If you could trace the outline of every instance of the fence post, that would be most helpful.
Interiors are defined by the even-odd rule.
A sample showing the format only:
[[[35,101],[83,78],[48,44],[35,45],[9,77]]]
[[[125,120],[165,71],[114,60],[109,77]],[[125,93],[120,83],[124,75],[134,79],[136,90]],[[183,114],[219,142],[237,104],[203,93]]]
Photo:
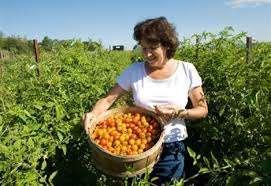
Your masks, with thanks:
[[[3,78],[4,68],[3,64],[0,64],[0,72],[1,78]],[[0,50],[0,60],[3,59],[4,59],[2,50]]]
[[[3,76],[3,64],[0,64],[0,69],[1,79]],[[0,61],[2,58],[2,50],[0,50]]]
[[[36,39],[33,40],[33,45],[35,57],[35,60],[37,64],[37,73],[39,77],[40,75],[39,66],[38,62],[39,64],[39,56],[38,43]]]
[[[246,63],[250,61],[251,59],[252,44],[252,37],[246,37]]]
[[[198,55],[199,49],[200,39],[198,35],[197,34],[196,41],[196,60],[198,60]]]

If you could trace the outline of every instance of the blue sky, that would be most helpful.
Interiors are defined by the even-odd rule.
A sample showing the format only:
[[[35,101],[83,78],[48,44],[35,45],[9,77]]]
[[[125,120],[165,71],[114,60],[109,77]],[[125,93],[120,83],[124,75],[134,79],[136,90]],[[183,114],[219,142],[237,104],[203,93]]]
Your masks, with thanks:
[[[175,25],[180,39],[184,37],[189,37],[195,33],[199,33],[205,31],[217,33],[227,26],[233,26],[236,32],[245,31],[256,40],[263,41],[271,41],[271,0],[167,0],[116,0],[112,1],[108,0],[48,0],[44,1],[32,0],[5,0],[0,2],[0,30],[6,35],[17,35],[31,39],[36,38],[41,41],[44,36],[48,36],[53,39],[71,39],[73,38],[85,40],[91,39],[96,41],[101,40],[104,46],[108,48],[110,45],[123,44],[128,49],[137,43],[132,39],[133,28],[136,23],[145,19],[160,16],[164,16]]]

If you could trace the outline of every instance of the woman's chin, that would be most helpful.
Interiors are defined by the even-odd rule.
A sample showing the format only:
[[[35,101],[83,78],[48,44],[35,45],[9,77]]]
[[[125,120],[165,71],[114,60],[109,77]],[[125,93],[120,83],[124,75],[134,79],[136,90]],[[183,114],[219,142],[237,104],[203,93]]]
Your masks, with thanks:
[[[150,64],[149,62],[149,67],[155,69],[160,69],[164,66],[161,66],[161,64]]]
[[[159,61],[147,61],[147,63],[149,67],[154,69],[158,69],[163,67]]]
[[[156,61],[148,61],[149,66],[150,66],[154,67],[159,65],[160,64]]]

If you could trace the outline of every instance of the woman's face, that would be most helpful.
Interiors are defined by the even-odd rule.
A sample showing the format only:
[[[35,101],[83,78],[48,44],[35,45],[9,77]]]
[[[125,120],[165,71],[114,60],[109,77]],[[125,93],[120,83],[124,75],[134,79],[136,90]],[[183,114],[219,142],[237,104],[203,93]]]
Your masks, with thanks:
[[[145,59],[150,67],[158,68],[162,68],[166,63],[168,59],[167,60],[166,52],[166,48],[164,47],[160,44],[154,46],[149,44],[144,41],[141,41],[140,44],[142,48],[142,52]]]

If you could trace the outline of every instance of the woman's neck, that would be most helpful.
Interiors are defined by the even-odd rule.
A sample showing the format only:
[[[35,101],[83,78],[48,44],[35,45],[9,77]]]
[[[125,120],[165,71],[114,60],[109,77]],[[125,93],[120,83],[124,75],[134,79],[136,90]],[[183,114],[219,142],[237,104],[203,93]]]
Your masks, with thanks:
[[[146,66],[149,72],[160,71],[170,68],[172,65],[173,59],[166,59],[161,66],[152,66],[147,63],[145,63]]]
[[[149,66],[146,62],[145,65],[145,67],[147,75],[154,79],[164,79],[171,76],[176,70],[177,66],[177,63],[172,59],[168,60],[161,68],[157,68]]]

